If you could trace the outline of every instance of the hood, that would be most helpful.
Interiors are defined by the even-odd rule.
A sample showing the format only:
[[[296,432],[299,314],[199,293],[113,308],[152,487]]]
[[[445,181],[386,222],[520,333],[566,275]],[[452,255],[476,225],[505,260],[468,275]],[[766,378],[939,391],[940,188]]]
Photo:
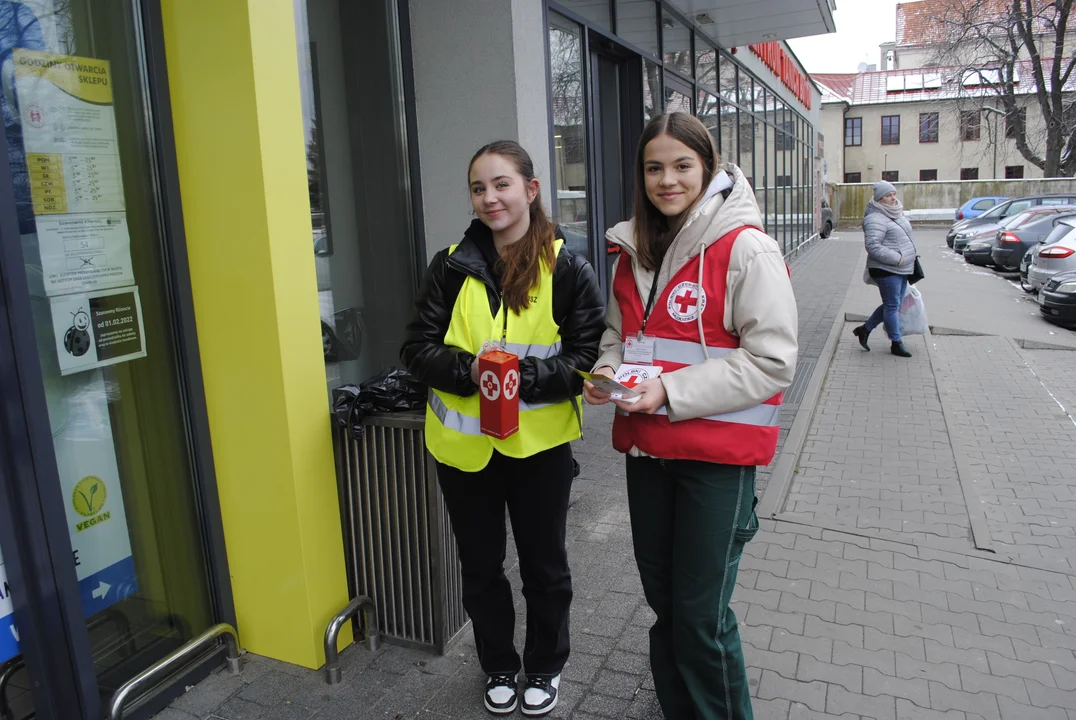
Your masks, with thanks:
[[[724,163],[704,194],[696,203],[687,221],[674,240],[666,254],[656,280],[660,289],[692,258],[718,239],[735,229],[744,226],[763,228],[763,220],[756,201],[754,192],[740,168],[731,163]],[[606,232],[606,239],[624,249],[634,261],[636,250],[633,219],[618,224]],[[722,194],[727,190],[727,198]]]

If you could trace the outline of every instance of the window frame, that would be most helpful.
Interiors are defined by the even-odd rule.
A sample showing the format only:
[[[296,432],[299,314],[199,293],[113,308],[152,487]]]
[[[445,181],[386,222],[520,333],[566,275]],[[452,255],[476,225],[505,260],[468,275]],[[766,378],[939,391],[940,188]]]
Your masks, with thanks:
[[[919,172],[919,182],[936,182],[938,178],[937,177],[937,169],[921,169]],[[924,174],[933,174],[933,177],[924,177]]]
[[[885,115],[881,117],[881,145],[900,145],[900,114],[894,115]]]
[[[849,184],[862,183],[862,172],[846,172],[844,175],[844,183]],[[855,180],[849,179],[854,176]]]
[[[979,170],[978,166],[973,168],[960,168],[960,180],[978,180]],[[968,177],[973,174],[975,177]]]
[[[1005,166],[1005,179],[1024,179],[1025,165],[1015,165],[1013,166]],[[1013,172],[1010,171],[1018,171],[1018,175]]]
[[[932,112],[919,113],[919,142],[922,144],[935,143],[939,143],[940,127],[940,116],[939,112],[934,111]],[[928,131],[924,134],[924,120],[927,120],[926,129]],[[926,134],[926,139],[923,138]]]
[[[852,118],[846,117],[844,127],[844,147],[858,147],[862,146],[862,117],[856,117]],[[851,132],[851,138],[852,142],[849,142]],[[856,140],[858,136],[858,143]]]
[[[900,182],[899,177],[899,171],[895,170],[891,171],[882,171],[882,179],[883,181],[892,183],[896,182]]]
[[[982,114],[981,110],[959,110],[960,137],[962,142],[981,141]]]

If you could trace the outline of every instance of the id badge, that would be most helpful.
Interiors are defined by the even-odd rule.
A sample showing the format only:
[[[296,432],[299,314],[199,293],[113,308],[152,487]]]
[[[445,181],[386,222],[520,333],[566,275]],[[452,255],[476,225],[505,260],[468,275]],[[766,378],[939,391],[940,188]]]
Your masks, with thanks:
[[[654,364],[654,352],[656,337],[644,336],[634,336],[626,338],[624,342],[623,353],[623,361],[628,364],[649,366]]]

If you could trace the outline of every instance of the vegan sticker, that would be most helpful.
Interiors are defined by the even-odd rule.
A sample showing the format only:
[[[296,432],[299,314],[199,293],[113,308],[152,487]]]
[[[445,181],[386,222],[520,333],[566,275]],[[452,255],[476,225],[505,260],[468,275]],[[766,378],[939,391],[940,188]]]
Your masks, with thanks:
[[[104,481],[93,475],[84,478],[77,483],[72,494],[72,502],[74,510],[81,516],[88,519],[78,523],[76,527],[79,532],[109,520],[111,516],[111,512],[102,512],[107,501],[107,489]]]

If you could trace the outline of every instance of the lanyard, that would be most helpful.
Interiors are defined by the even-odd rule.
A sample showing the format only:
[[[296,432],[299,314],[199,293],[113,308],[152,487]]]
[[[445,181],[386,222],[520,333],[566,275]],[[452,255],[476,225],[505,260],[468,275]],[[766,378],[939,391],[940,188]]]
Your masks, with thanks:
[[[655,273],[646,307],[645,308],[642,323],[637,338],[642,339],[656,298],[657,282],[657,274]]]

